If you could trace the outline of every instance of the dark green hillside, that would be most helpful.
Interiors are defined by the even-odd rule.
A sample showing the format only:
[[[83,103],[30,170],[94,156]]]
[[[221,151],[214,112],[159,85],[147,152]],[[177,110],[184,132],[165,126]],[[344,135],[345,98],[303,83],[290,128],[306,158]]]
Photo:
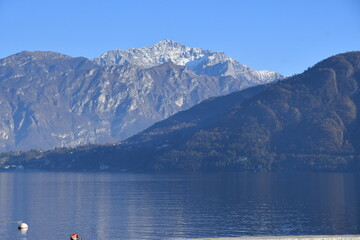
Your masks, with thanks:
[[[220,120],[209,127],[200,130],[180,144],[156,158],[155,168],[190,168],[194,169],[203,168],[227,168],[254,169],[263,168],[268,170],[288,168],[328,170],[345,170],[358,169],[359,149],[359,122],[358,113],[359,99],[358,84],[360,80],[360,52],[353,52],[335,56],[320,62],[304,73],[272,85],[259,94],[226,112]]]
[[[111,169],[148,170],[266,170],[281,170],[286,169],[340,171],[359,171],[360,131],[358,112],[360,105],[359,83],[360,79],[360,52],[351,52],[334,56],[323,61],[299,75],[265,86],[252,88],[225,96],[211,99],[158,123],[120,144],[111,146],[92,146],[75,149],[40,153],[35,157],[22,158],[11,156],[2,157],[6,163],[23,164],[27,167],[54,169],[91,169],[106,165]]]

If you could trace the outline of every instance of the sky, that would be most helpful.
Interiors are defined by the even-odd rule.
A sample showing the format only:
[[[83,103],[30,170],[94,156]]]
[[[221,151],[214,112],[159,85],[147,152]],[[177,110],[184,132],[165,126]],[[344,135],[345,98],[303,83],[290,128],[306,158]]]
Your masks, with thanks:
[[[209,0],[52,0],[0,0],[0,59],[25,50],[32,51],[39,50],[60,52],[74,57],[81,56],[93,58],[113,49],[126,49],[150,46],[161,40],[169,39],[191,47],[198,47],[215,51],[220,51],[257,70],[272,70],[287,76],[300,73],[320,60],[342,52],[360,50],[360,0]]]

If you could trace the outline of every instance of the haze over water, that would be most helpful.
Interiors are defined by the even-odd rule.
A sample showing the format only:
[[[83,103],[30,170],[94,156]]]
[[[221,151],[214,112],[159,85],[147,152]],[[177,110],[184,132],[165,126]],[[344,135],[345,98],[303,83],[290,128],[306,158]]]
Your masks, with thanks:
[[[360,175],[336,173],[238,173],[156,174],[102,173],[64,173],[34,172],[0,172],[0,235],[2,239],[68,239],[70,234],[76,232],[85,239],[154,239],[274,235],[337,234],[360,234]],[[25,235],[17,231],[16,220],[22,220],[30,225]]]

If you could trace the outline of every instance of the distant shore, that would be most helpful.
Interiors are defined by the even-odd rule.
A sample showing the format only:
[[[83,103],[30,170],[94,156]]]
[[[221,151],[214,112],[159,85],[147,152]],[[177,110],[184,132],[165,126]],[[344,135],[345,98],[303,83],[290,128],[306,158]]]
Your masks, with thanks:
[[[249,237],[231,237],[211,238],[201,238],[181,239],[177,239],[180,240],[360,240],[360,235],[300,235],[298,236],[269,236]]]

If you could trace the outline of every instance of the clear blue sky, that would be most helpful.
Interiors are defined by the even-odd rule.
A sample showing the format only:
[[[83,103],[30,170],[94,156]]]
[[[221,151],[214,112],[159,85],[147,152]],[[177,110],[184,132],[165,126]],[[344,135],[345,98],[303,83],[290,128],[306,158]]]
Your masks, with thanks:
[[[258,70],[265,69],[273,70],[288,75],[301,72],[318,61],[335,54],[353,50],[360,50],[360,0],[269,0],[265,1],[255,0],[107,0],[0,0],[0,24],[1,28],[0,43],[0,58],[25,50],[46,50],[59,52],[74,56],[84,56],[92,59],[104,52],[115,49],[125,49],[149,46],[161,40],[170,39],[192,47],[198,47],[224,52],[238,60],[242,63]]]

